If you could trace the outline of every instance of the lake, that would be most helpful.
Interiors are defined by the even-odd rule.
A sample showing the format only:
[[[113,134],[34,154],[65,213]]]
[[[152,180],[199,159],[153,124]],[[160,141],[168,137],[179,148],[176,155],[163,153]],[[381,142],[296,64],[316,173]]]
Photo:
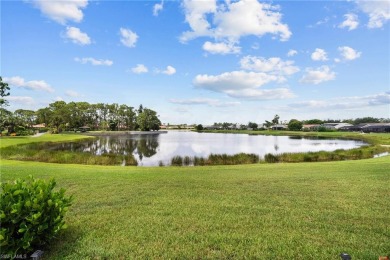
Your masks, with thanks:
[[[96,138],[73,143],[69,143],[57,144],[49,149],[58,150],[64,150],[91,153],[97,155],[108,153],[126,155],[133,154],[139,166],[158,166],[160,161],[165,165],[170,165],[171,159],[175,156],[191,156],[206,157],[211,154],[227,154],[231,155],[241,153],[251,153],[259,155],[261,157],[268,153],[276,154],[290,152],[300,152],[333,151],[339,149],[352,149],[365,145],[364,141],[353,140],[310,138],[286,136],[271,136],[238,134],[201,133],[185,131],[168,131],[168,133],[151,135],[134,134],[130,135],[110,136],[101,136]]]

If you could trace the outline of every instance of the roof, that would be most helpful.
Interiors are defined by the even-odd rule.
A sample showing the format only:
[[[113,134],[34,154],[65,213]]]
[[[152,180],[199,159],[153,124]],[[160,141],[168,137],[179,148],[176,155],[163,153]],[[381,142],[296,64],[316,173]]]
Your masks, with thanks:
[[[36,128],[45,128],[46,127],[45,123],[43,123],[41,124],[34,125],[31,127]]]

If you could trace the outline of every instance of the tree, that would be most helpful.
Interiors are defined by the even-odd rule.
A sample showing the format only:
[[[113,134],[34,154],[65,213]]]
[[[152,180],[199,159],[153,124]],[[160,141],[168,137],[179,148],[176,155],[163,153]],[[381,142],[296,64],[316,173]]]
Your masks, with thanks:
[[[273,124],[279,124],[279,121],[280,117],[276,114],[274,117],[274,119],[272,121]]]
[[[10,95],[9,91],[10,89],[8,85],[8,83],[4,82],[3,81],[1,75],[0,77],[0,96],[3,97],[8,96]],[[8,101],[2,98],[0,98],[0,107],[4,106],[8,104]]]
[[[288,126],[289,130],[294,131],[299,131],[301,130],[303,125],[302,122],[296,119],[291,119],[289,123],[288,122]]]
[[[267,120],[266,120],[264,124],[264,125],[266,128],[270,128],[272,126],[272,122],[271,122]]]
[[[198,124],[196,127],[197,132],[198,131],[202,131],[204,129],[202,124]]]
[[[137,119],[137,123],[141,131],[159,130],[160,129],[161,121],[159,120],[156,112],[150,109],[144,108],[142,113],[138,114]]]
[[[352,122],[357,125],[357,124],[366,123],[379,123],[380,121],[380,119],[371,117],[366,117],[362,118],[357,118]]]
[[[311,119],[309,120],[305,120],[304,123],[307,124],[323,124],[323,121],[319,119]]]
[[[252,130],[256,130],[258,128],[258,124],[253,122],[249,122],[248,125],[248,127],[254,129]]]

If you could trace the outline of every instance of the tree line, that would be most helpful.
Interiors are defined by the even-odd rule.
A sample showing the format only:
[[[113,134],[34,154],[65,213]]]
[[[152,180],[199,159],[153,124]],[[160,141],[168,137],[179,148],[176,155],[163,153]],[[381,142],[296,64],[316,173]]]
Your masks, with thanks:
[[[58,133],[64,131],[76,131],[83,127],[87,127],[91,130],[118,131],[129,130],[139,130],[144,131],[159,130],[161,124],[156,111],[147,108],[140,105],[138,109],[124,104],[107,104],[101,103],[95,104],[91,104],[87,102],[74,102],[56,101],[47,107],[39,109],[37,111],[21,109],[16,110],[13,112],[9,111],[4,108],[0,108],[0,125],[1,131],[8,130],[8,133],[20,133],[32,130],[33,125],[39,124],[43,124],[53,133]]]

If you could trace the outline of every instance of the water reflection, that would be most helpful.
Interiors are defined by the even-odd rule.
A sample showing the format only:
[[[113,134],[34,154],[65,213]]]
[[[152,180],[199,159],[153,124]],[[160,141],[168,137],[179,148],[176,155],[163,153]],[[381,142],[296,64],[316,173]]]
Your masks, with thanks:
[[[338,149],[350,149],[365,145],[362,141],[351,140],[327,139],[278,136],[263,136],[236,134],[218,134],[187,132],[171,131],[166,134],[152,135],[104,136],[73,143],[59,144],[50,147],[50,149],[68,151],[90,153],[94,155],[113,154],[124,156],[131,155],[135,158],[140,166],[156,166],[161,162],[165,165],[169,165],[172,158],[177,155],[184,156],[193,156],[206,157],[211,154],[224,154],[253,153],[262,157],[268,153],[276,153],[318,151],[322,150],[327,151],[332,151]]]

